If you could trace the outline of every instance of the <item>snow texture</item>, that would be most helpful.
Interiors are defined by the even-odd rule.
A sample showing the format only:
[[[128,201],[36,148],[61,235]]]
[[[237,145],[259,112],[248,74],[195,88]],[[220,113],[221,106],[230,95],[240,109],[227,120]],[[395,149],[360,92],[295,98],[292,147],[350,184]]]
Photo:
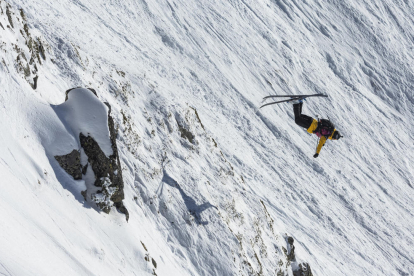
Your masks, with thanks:
[[[79,134],[82,133],[86,136],[91,136],[98,144],[107,157],[113,154],[112,150],[108,125],[108,107],[103,103],[88,89],[74,89],[69,92],[67,101],[53,108],[66,127],[73,135],[73,136],[77,138],[79,147],[80,148]]]
[[[414,172],[412,164],[414,157],[414,71],[414,5],[412,1],[390,0],[297,1],[267,0],[194,1],[190,0],[112,0],[0,0],[0,262],[0,274],[11,275],[292,275],[304,263],[309,263],[314,275],[414,275]],[[111,154],[107,130],[107,108],[101,102],[108,102],[118,131],[117,142],[125,186],[125,205],[130,215],[129,223],[119,212],[103,213],[83,199],[84,181],[76,181],[60,168],[54,156],[67,154],[79,147],[78,136],[86,127],[82,118],[85,112],[97,118],[92,132],[106,154]],[[313,158],[317,140],[295,124],[291,104],[285,103],[258,109],[264,96],[275,94],[327,94],[330,98],[310,98],[304,103],[303,114],[330,118],[345,138],[338,141],[328,141],[317,159]],[[91,87],[97,91],[99,99],[90,93],[74,93],[65,104],[65,91],[74,87]],[[294,237],[295,259],[291,259],[289,238]],[[69,111],[74,116],[72,120],[65,119]],[[83,152],[82,165],[88,163]],[[88,168],[89,179],[94,177]]]

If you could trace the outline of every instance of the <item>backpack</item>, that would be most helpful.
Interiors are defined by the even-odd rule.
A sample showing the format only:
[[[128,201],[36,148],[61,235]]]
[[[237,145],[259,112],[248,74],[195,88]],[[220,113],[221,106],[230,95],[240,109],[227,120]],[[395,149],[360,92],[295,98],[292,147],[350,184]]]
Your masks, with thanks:
[[[328,137],[332,134],[335,128],[332,122],[326,119],[321,119],[318,121],[318,125],[314,132],[316,133],[318,132],[322,135]]]

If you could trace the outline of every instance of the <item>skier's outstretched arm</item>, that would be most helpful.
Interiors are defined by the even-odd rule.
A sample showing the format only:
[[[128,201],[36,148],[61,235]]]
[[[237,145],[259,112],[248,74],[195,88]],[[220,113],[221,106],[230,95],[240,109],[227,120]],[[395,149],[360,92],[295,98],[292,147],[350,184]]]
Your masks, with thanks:
[[[319,143],[317,147],[315,155],[313,156],[314,158],[318,157],[319,154],[326,141],[326,137],[324,136],[323,135],[320,139]]]

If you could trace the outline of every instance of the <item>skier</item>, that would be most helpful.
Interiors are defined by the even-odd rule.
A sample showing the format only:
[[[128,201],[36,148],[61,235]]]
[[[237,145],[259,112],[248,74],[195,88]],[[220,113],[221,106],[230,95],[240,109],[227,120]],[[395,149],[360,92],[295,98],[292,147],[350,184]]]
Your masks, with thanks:
[[[319,154],[327,139],[334,140],[338,140],[342,137],[339,132],[330,121],[325,119],[317,120],[309,116],[302,114],[302,109],[303,103],[302,99],[294,101],[293,107],[295,118],[295,123],[300,126],[307,129],[307,133],[308,132],[312,134],[316,134],[320,139],[317,147],[316,152],[313,157],[316,158],[320,155]]]

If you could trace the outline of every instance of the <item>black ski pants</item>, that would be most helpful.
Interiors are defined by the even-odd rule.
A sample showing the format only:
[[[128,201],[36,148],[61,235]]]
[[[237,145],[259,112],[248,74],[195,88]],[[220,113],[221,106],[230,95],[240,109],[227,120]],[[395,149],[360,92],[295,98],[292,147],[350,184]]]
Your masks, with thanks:
[[[308,129],[311,125],[314,119],[312,117],[305,115],[302,114],[302,109],[303,103],[297,103],[299,104],[294,104],[293,106],[295,118],[295,123],[300,126],[306,129]]]

